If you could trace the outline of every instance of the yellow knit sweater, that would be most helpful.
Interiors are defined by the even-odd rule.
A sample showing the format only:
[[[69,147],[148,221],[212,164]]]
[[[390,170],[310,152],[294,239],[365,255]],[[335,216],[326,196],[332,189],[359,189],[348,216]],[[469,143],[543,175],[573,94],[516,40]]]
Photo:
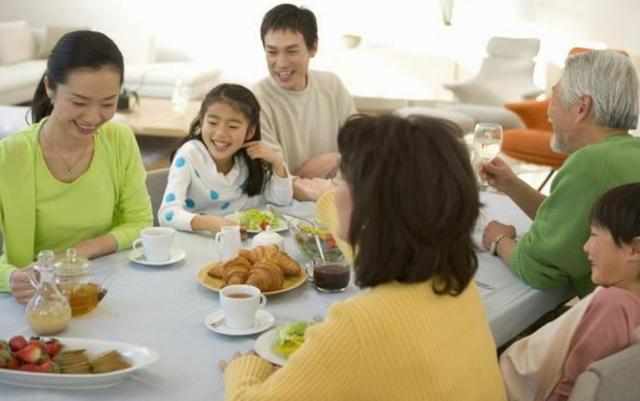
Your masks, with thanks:
[[[435,295],[429,281],[416,284],[390,283],[378,286],[371,291],[332,306],[324,322],[308,329],[304,345],[291,356],[286,366],[275,371],[270,364],[256,356],[243,356],[233,361],[225,370],[226,400],[303,400],[307,401],[322,400],[447,400],[501,401],[506,399],[497,363],[496,352],[480,298],[473,283],[458,297]]]

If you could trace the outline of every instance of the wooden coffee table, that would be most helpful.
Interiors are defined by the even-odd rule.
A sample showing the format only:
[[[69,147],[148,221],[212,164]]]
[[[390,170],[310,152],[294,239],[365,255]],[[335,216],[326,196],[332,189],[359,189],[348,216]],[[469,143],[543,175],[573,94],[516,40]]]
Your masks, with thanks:
[[[154,98],[140,98],[139,104],[135,106],[130,110],[125,112],[118,112],[119,116],[118,120],[129,126],[136,135],[166,137],[178,138],[187,136],[189,127],[193,119],[198,113],[201,101],[190,101],[186,110],[184,113],[179,113],[174,110],[174,106],[170,99]]]

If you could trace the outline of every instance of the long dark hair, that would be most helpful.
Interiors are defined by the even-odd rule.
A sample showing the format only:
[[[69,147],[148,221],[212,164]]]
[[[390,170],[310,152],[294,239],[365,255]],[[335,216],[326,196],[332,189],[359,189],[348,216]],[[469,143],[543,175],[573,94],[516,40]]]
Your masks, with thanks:
[[[99,69],[106,66],[113,67],[120,75],[120,85],[122,85],[124,77],[124,64],[122,54],[115,43],[104,34],[96,31],[81,30],[68,33],[61,37],[52,50],[47,61],[47,67],[37,87],[32,100],[31,113],[32,122],[34,123],[51,114],[53,107],[47,94],[44,80],[46,75],[50,87],[55,91],[58,85],[66,83],[70,73],[77,69],[84,68]]]
[[[459,128],[450,122],[438,119],[413,116],[406,118],[387,116],[372,117],[354,116],[341,129],[338,136],[338,145],[341,156],[341,170],[350,190],[353,204],[348,240],[358,251],[355,259],[356,283],[362,287],[371,287],[395,280],[405,283],[421,282],[433,278],[433,289],[438,294],[458,295],[467,287],[477,268],[477,259],[471,235],[479,212],[480,204],[476,181],[467,150],[457,139]]]
[[[630,244],[635,238],[640,236],[640,183],[631,183],[613,188],[606,192],[597,199],[592,208],[590,215],[590,224],[605,229],[609,231],[616,245]]]
[[[173,159],[178,149],[185,143],[194,139],[204,143],[202,137],[202,122],[209,107],[213,104],[219,102],[224,102],[234,109],[242,113],[248,121],[248,129],[254,129],[254,135],[249,139],[252,141],[261,140],[260,119],[260,106],[258,101],[254,94],[248,89],[242,85],[224,83],[217,86],[208,92],[203,100],[198,114],[191,123],[188,136],[179,141],[177,146],[171,154],[171,159]],[[261,159],[251,159],[244,148],[235,153],[240,153],[248,167],[249,174],[245,185],[242,186],[242,190],[249,196],[259,195],[262,191],[266,182],[270,177],[272,169],[270,165]]]

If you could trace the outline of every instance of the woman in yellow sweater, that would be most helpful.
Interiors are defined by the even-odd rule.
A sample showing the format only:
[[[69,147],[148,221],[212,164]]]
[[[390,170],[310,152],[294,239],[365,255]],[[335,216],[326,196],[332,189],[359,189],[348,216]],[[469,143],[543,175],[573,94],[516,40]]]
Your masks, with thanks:
[[[254,354],[237,357],[227,364],[222,360],[227,400],[465,400],[505,400],[505,395],[497,364],[495,349],[481,300],[472,279],[477,267],[471,235],[479,209],[479,198],[467,151],[456,139],[456,127],[442,120],[413,117],[406,119],[386,117],[357,117],[347,122],[340,132],[338,139],[343,179],[336,188],[336,204],[340,225],[337,233],[358,249],[354,264],[357,285],[373,290],[332,305],[324,322],[308,329],[303,346],[291,356],[285,366],[278,370]]]

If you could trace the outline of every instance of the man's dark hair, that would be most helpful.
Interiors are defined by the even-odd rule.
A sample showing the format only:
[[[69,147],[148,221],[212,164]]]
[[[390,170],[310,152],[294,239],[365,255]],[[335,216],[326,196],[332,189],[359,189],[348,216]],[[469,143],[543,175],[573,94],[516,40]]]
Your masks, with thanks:
[[[631,243],[633,239],[640,236],[640,183],[632,183],[616,187],[606,192],[597,199],[592,208],[590,215],[590,224],[605,229],[609,231],[614,241],[618,246]]]
[[[445,120],[414,116],[403,118],[391,116],[370,117],[354,116],[339,130],[338,145],[341,156],[341,171],[349,187],[353,204],[348,240],[357,252],[355,260],[356,283],[361,287],[371,287],[395,280],[405,283],[414,283],[432,279],[435,293],[457,295],[463,291],[473,277],[477,268],[477,259],[471,235],[479,212],[480,204],[476,180],[467,149],[457,138],[461,132],[457,126]]]
[[[265,36],[269,31],[287,30],[301,33],[305,41],[306,46],[309,51],[316,46],[318,39],[316,18],[312,11],[307,9],[290,4],[280,4],[268,11],[263,18],[260,31],[263,47],[265,44]]]

